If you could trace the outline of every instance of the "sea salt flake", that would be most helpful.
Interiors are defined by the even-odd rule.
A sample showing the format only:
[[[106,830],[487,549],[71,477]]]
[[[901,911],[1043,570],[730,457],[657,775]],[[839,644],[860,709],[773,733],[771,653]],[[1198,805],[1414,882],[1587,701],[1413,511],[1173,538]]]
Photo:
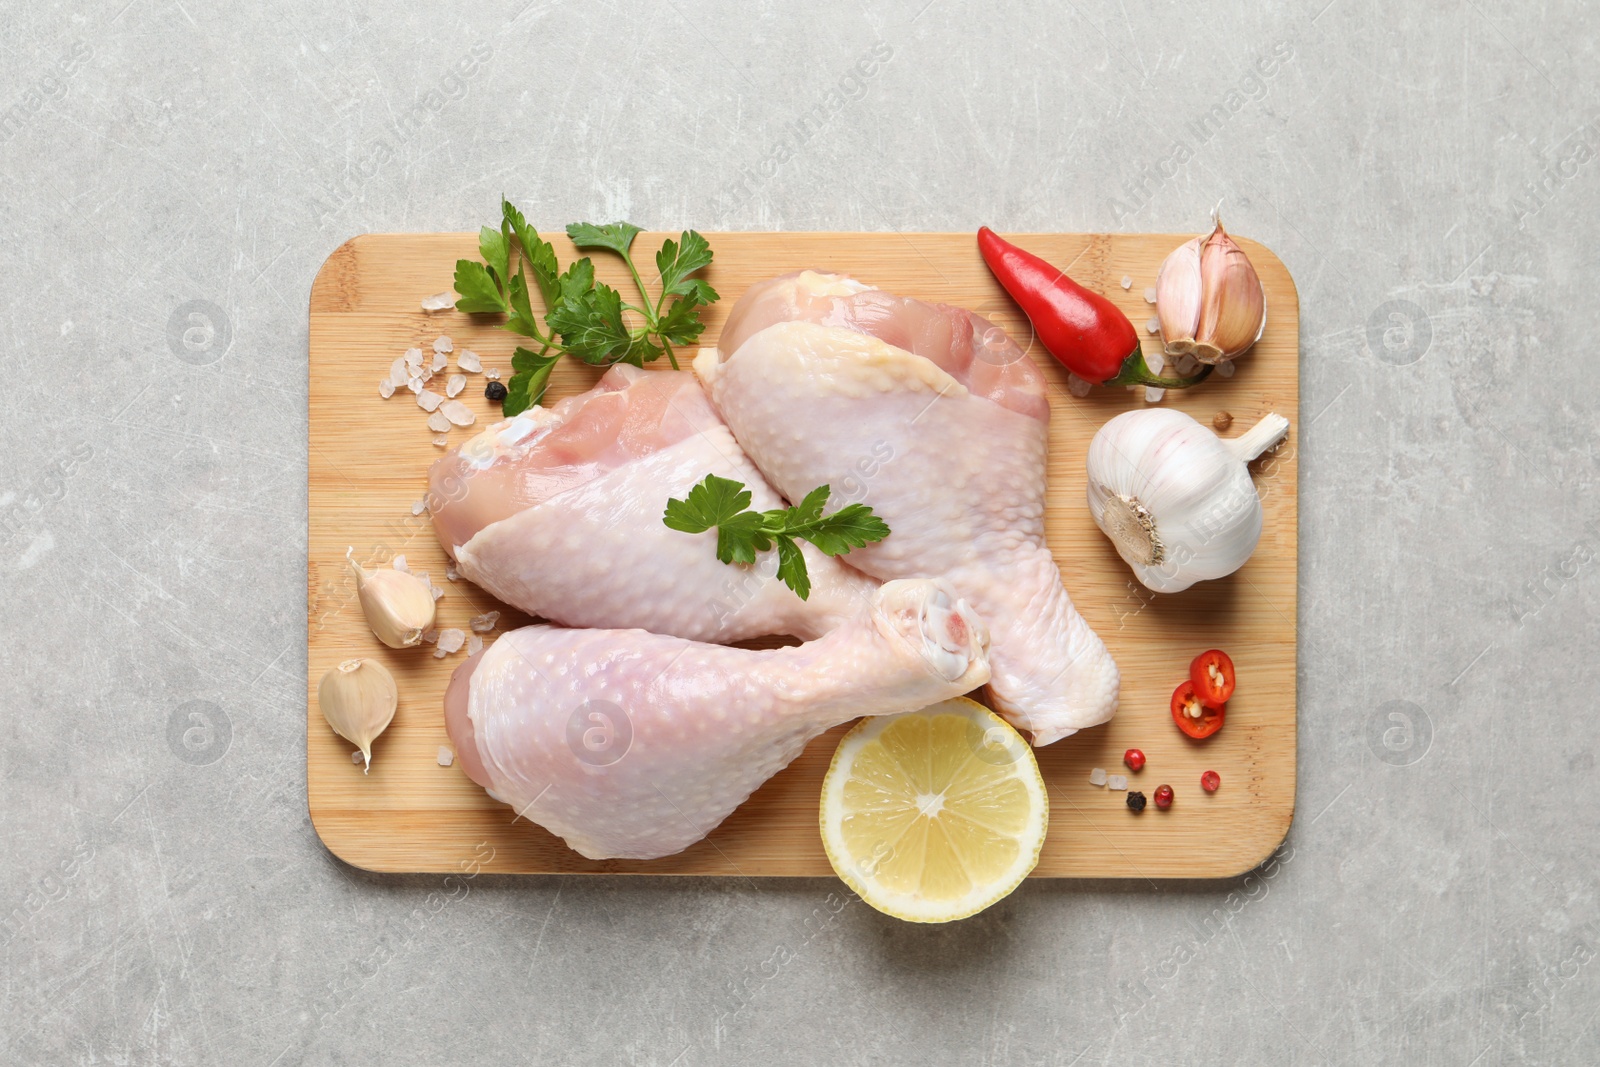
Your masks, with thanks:
[[[439,434],[447,434],[451,427],[449,419],[444,416],[442,412],[436,411],[429,416],[427,424],[430,429]]]
[[[451,399],[444,402],[439,409],[451,423],[457,426],[468,426],[474,423],[476,419],[475,413],[463,403],[458,400]]]
[[[483,639],[475,633],[468,637],[467,650],[469,655],[476,655],[483,650]]]
[[[460,394],[465,387],[466,383],[466,378],[464,374],[457,373],[451,375],[447,381],[446,388],[446,396],[452,398]]]
[[[1146,326],[1147,332],[1152,335],[1160,334],[1160,321],[1158,317],[1153,317],[1148,320]]]
[[[444,448],[448,447],[449,441],[448,433],[442,433],[431,440],[433,445],[437,447]],[[430,424],[432,418],[430,415]]]
[[[445,397],[424,388],[417,395],[417,403],[423,410],[431,413],[437,410],[444,401]]]
[[[453,341],[448,335],[442,335],[435,339],[432,346],[435,353],[448,353],[453,351]]]
[[[457,365],[460,370],[469,373],[476,373],[482,370],[481,360],[478,354],[469,349],[464,349],[457,355]]]
[[[1107,776],[1107,787],[1112,790],[1127,790],[1127,780],[1126,776],[1117,774]]]
[[[396,570],[409,573],[409,567],[406,558],[402,553],[394,557],[391,566]]]
[[[500,617],[500,611],[491,611],[472,618],[469,622],[470,629],[479,633],[489,632],[493,630]]]
[[[1089,783],[1097,787],[1104,786],[1107,780],[1107,773],[1105,769],[1097,767],[1091,770],[1089,777]]]
[[[1144,291],[1144,298],[1148,304],[1156,304],[1158,296],[1156,288],[1148,287]]]
[[[445,310],[454,306],[456,294],[452,291],[445,291],[424,299],[421,303],[422,311],[431,312]]]
[[[1074,373],[1069,373],[1068,382],[1068,390],[1074,397],[1087,397],[1092,389],[1092,383],[1078,376]]]
[[[378,390],[381,397],[385,399],[392,397],[395,391],[395,385],[390,379],[384,379],[379,382]]]
[[[1235,372],[1234,364],[1230,361],[1221,361],[1216,366],[1216,373],[1223,378],[1231,378]]]
[[[439,632],[438,639],[438,648],[446,653],[454,653],[463,647],[466,637],[465,633],[457,628],[448,628]]]
[[[437,764],[442,767],[447,767],[451,766],[454,760],[454,753],[450,748],[443,746],[439,746],[437,754]]]
[[[1132,284],[1132,280],[1131,276],[1124,275],[1120,282],[1121,287],[1125,290],[1131,289]]]
[[[499,380],[501,377],[501,371],[497,368],[491,368],[484,372],[486,378],[490,380]]]

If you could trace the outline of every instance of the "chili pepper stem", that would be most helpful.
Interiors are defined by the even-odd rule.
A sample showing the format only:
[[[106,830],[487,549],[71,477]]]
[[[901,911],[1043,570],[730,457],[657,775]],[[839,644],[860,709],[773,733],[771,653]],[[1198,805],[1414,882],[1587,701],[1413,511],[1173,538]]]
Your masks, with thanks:
[[[1102,383],[1106,386],[1144,385],[1167,389],[1180,389],[1194,386],[1209,376],[1215,368],[1211,365],[1202,365],[1195,374],[1185,377],[1167,377],[1156,374],[1150,370],[1145,360],[1141,344],[1125,360],[1118,374]]]

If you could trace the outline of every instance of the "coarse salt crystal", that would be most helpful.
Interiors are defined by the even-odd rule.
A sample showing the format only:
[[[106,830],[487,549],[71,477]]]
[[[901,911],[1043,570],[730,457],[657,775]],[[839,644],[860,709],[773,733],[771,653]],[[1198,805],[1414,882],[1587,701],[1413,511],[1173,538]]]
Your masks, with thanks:
[[[472,373],[478,372],[482,369],[481,360],[478,354],[469,349],[463,349],[458,353],[457,360],[458,368],[462,371]]]
[[[1095,786],[1104,786],[1107,779],[1107,771],[1103,768],[1096,767],[1091,770],[1089,777],[1089,782]]]
[[[454,760],[454,753],[450,748],[443,746],[439,746],[437,756],[437,762],[439,766],[446,767],[451,766]]]
[[[1157,303],[1157,290],[1151,286],[1144,289],[1144,298],[1147,303],[1153,304]]]
[[[441,631],[438,636],[438,648],[446,653],[452,653],[462,648],[465,642],[466,636],[464,632],[457,628],[448,628]]]
[[[486,378],[490,380],[499,380],[501,377],[501,371],[497,368],[491,368],[484,372]]]
[[[394,557],[391,566],[396,570],[409,573],[409,567],[406,558],[402,553]]]
[[[1158,334],[1160,330],[1160,321],[1158,317],[1152,317],[1146,324],[1147,332],[1152,335]]]
[[[441,648],[436,648],[432,657],[441,659],[446,657],[447,653]]]
[[[356,765],[362,765],[364,758],[362,752],[358,749],[351,752],[351,762]]]
[[[419,377],[413,377],[407,383],[408,387],[413,394],[420,395],[424,387],[424,380]]]
[[[391,365],[389,373],[388,380],[397,388],[406,384],[410,376],[405,359],[401,357],[394,360]]]
[[[468,637],[467,650],[469,655],[476,655],[483,650],[483,639],[475,633]]]
[[[444,402],[439,409],[452,424],[459,426],[468,426],[475,422],[476,416],[465,404],[458,400],[451,399]]]
[[[492,631],[500,618],[500,611],[491,611],[477,616],[468,621],[470,629],[480,633]]]
[[[431,595],[436,602],[443,597],[444,593],[443,589],[439,587],[430,585]]]
[[[1107,787],[1112,790],[1126,790],[1127,786],[1127,779],[1125,775],[1116,774],[1107,776]]]
[[[430,429],[439,434],[447,434],[451,427],[450,421],[440,411],[434,411],[429,417],[427,424]]]
[[[1234,375],[1235,369],[1234,364],[1230,361],[1221,361],[1216,366],[1216,373],[1224,378],[1230,378]]]
[[[411,369],[413,374],[417,373],[421,368],[423,361],[423,353],[420,347],[407,348],[403,358],[407,366]]]
[[[1146,355],[1146,361],[1147,365],[1152,372],[1157,375],[1161,374],[1165,367],[1165,357],[1164,352],[1153,350]]]
[[[453,306],[455,302],[455,295],[453,291],[445,291],[420,301],[422,310],[429,312],[444,310]]]
[[[1131,289],[1132,283],[1132,277],[1125,275],[1120,282],[1121,287],[1125,290]]]
[[[411,513],[415,516],[423,514],[427,509],[427,503],[425,497],[414,502],[411,509]]]
[[[431,365],[430,373],[436,373],[445,369],[448,365],[449,358],[447,353],[441,352],[437,352],[434,356]]]
[[[446,396],[452,398],[460,394],[465,387],[466,383],[466,378],[464,374],[457,373],[451,375],[447,381],[446,388]]]
[[[1147,403],[1157,403],[1161,401],[1164,396],[1165,389],[1160,387],[1146,386],[1144,392],[1144,398]]]
[[[1068,384],[1068,390],[1073,396],[1080,397],[1088,396],[1092,388],[1092,383],[1078,376],[1074,373],[1069,373]]]
[[[433,351],[436,353],[448,353],[453,351],[453,341],[448,335],[441,335],[433,341]]]
[[[432,444],[437,447],[444,448],[448,447],[449,441],[448,433],[442,433],[432,439]]]
[[[1191,354],[1186,353],[1179,356],[1175,362],[1174,366],[1179,375],[1188,376],[1194,374],[1198,369],[1199,365],[1198,360]]]
[[[445,573],[448,581],[455,582],[458,578],[458,573],[453,564],[447,564],[446,571]]]
[[[423,410],[431,413],[438,409],[446,398],[425,388],[417,394],[417,403]]]
[[[379,382],[378,390],[381,397],[385,399],[392,397],[395,391],[395,386],[393,382],[388,379],[384,379]]]
[[[435,628],[430,628],[421,634],[421,641],[431,644],[435,643],[438,638],[438,630]]]

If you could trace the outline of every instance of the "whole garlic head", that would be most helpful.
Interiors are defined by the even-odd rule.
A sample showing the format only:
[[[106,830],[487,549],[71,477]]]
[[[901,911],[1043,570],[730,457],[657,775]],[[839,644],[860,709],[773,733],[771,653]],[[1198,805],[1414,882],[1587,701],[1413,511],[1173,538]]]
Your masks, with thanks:
[[[1179,592],[1199,581],[1223,577],[1241,568],[1259,542],[1263,522],[1261,502],[1246,464],[1284,439],[1290,424],[1281,415],[1269,414],[1239,439],[1224,440],[1186,414],[1166,407],[1125,412],[1108,421],[1095,435],[1088,450],[1088,501],[1092,516],[1143,585],[1156,592]]]
[[[380,568],[374,571],[363,569],[348,552],[347,559],[355,573],[359,600],[369,626],[381,642],[392,648],[406,648],[419,644],[425,631],[432,626],[435,615],[435,599],[428,584],[412,573],[391,568]]]

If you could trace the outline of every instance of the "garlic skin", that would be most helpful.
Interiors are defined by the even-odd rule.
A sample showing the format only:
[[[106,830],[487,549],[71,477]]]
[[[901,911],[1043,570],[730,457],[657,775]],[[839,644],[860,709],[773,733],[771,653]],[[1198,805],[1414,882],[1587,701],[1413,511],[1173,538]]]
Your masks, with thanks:
[[[398,695],[395,679],[382,664],[370,659],[349,659],[328,670],[318,682],[318,705],[332,729],[340,736],[359,747],[365,762],[364,774],[370,771],[372,742],[390,725],[397,707]]]
[[[358,596],[365,618],[374,635],[384,644],[392,648],[413,647],[421,642],[423,632],[432,626],[435,615],[435,599],[429,586],[416,575],[391,568],[380,568],[374,572],[363,569],[347,551],[347,559],[356,576]]]
[[[1095,522],[1144,586],[1156,592],[1177,593],[1200,581],[1221,578],[1243,567],[1258,543],[1263,525],[1262,505],[1246,464],[1286,438],[1289,420],[1270,413],[1242,436],[1226,441],[1183,412],[1164,408],[1149,408],[1120,414],[1100,428],[1088,450],[1088,504]]]
[[[1192,355],[1199,363],[1213,365],[1231,360],[1247,351],[1262,335],[1266,320],[1265,289],[1247,255],[1227,233],[1214,211],[1212,233],[1190,240],[1168,255],[1157,276],[1157,317],[1167,353]]]

